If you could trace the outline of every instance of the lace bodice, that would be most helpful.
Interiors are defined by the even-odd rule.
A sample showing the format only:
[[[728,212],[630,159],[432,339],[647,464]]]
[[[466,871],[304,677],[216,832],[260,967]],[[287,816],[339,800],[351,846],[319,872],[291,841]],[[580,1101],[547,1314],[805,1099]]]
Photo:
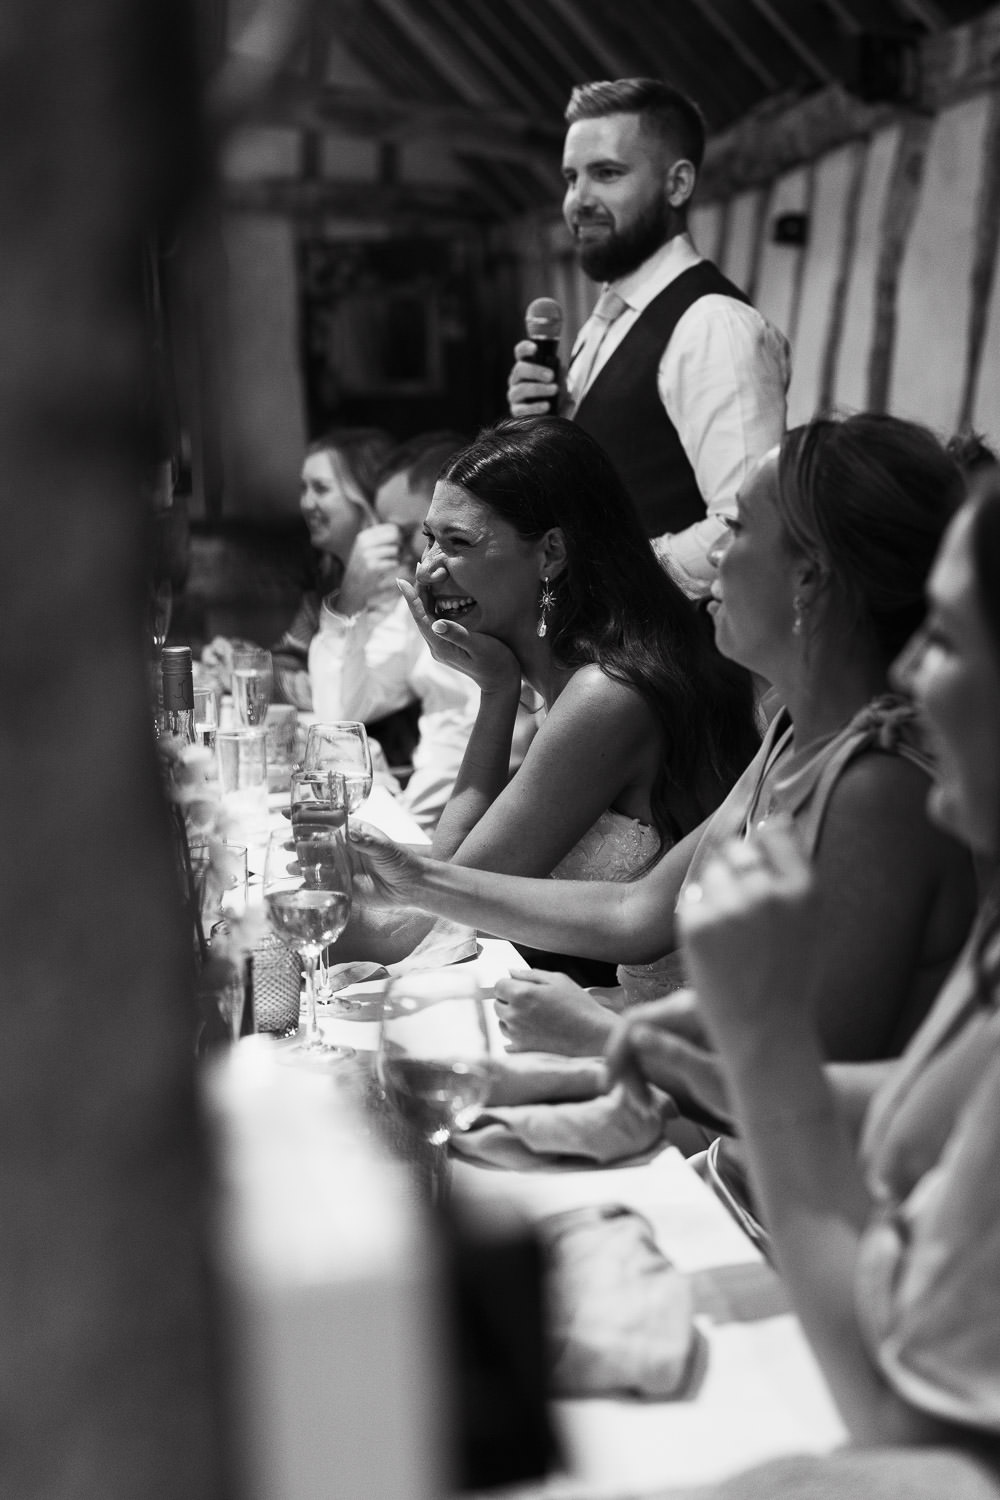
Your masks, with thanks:
[[[595,823],[552,871],[552,878],[567,880],[608,881],[620,882],[631,879],[643,869],[658,851],[659,841],[656,831],[652,826],[609,809],[602,813]],[[671,954],[647,965],[618,966],[618,980],[624,991],[624,1005],[629,1006],[663,995],[683,982],[676,955]]]
[[[608,809],[603,812],[592,826],[551,872],[551,878],[564,880],[609,881],[619,882],[630,879],[658,852],[659,840],[655,829],[650,825]]]

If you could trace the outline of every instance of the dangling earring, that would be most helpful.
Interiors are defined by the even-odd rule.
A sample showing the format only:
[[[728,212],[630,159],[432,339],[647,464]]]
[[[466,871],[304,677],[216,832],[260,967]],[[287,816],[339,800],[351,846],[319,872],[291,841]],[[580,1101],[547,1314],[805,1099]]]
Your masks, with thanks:
[[[797,594],[793,597],[792,602],[794,617],[792,633],[797,636],[801,636],[803,633],[806,610],[805,602],[801,595]]]
[[[539,616],[536,628],[538,638],[544,638],[547,634],[549,618],[555,603],[555,596],[550,587],[548,578],[542,578],[542,591],[539,606]]]

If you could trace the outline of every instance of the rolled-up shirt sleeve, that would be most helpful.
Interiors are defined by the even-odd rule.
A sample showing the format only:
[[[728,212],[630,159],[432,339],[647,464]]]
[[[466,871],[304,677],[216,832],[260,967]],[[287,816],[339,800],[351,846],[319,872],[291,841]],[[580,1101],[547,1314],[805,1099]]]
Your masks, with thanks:
[[[724,530],[721,516],[734,511],[737,493],[755,462],[779,442],[784,432],[790,364],[788,340],[753,308],[730,297],[712,295],[701,298],[680,318],[659,365],[658,388],[663,405],[675,427],[706,504],[706,518],[681,531],[658,538],[653,545],[683,589],[696,596],[707,593],[714,572],[707,555]]]
[[[319,627],[309,647],[309,668],[314,710],[321,720],[353,719],[365,722],[377,719],[413,703],[415,696],[410,680],[415,654],[421,642],[408,627],[409,619],[405,602],[397,597],[388,610],[376,606],[351,617],[342,615],[326,600],[320,612]]]
[[[916,1408],[936,1417],[1000,1436],[1000,1194],[997,1165],[1000,1160],[1000,1055],[996,1052],[961,1114],[937,1163],[919,1181],[903,1203],[888,1205],[862,1239],[856,1285],[859,1322],[872,1357],[896,1392]]]

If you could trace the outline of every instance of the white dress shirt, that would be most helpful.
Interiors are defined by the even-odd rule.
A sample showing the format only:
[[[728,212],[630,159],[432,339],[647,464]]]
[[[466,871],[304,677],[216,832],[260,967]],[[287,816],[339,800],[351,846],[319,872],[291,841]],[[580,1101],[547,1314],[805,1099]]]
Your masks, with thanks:
[[[709,294],[698,299],[680,318],[658,365],[658,391],[666,413],[674,425],[706,503],[706,517],[683,531],[656,538],[654,546],[684,590],[697,597],[708,592],[713,574],[707,555],[724,529],[721,517],[734,510],[736,494],[755,460],[779,442],[785,427],[786,395],[790,374],[789,346],[783,334],[752,307],[725,295]],[[607,328],[584,389],[575,388],[572,360],[567,374],[567,394],[574,408],[648,305],[680,274],[703,260],[686,232],[670,239],[634,272],[610,284],[629,306]],[[575,342],[574,354],[581,348],[590,325],[589,319]]]
[[[434,660],[401,596],[395,591],[377,596],[366,609],[351,618],[338,614],[326,600],[320,612],[319,628],[309,646],[309,667],[314,711],[320,721],[376,719],[420,700],[419,741],[413,755],[414,770],[400,799],[424,829],[433,829],[451,793],[478,710],[480,692],[470,678]]]

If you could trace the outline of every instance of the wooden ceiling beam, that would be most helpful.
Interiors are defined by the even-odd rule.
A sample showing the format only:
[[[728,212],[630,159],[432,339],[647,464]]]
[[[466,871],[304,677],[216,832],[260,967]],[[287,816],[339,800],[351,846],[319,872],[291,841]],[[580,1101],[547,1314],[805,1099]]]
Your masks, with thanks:
[[[607,69],[609,78],[634,76],[637,70],[634,56],[622,51],[592,21],[582,10],[577,0],[548,0],[548,7],[559,16],[568,29]]]
[[[799,4],[797,14],[799,19],[794,22],[788,20],[774,0],[748,0],[751,7],[758,13],[821,84],[829,84],[834,80],[835,74],[821,57],[815,45],[806,38],[806,29],[803,8]]]
[[[323,214],[350,219],[373,219],[381,224],[426,219],[466,223],[481,222],[492,217],[491,206],[468,189],[443,187],[427,184],[387,184],[341,180],[308,180],[289,178],[263,178],[252,180],[226,182],[222,190],[226,207],[235,211],[274,214],[290,217],[314,218]]]
[[[781,92],[782,82],[755,48],[749,45],[745,39],[720,12],[712,0],[698,0],[697,8],[716,33],[720,36],[763,85],[768,92],[774,93]]]
[[[416,49],[438,73],[446,77],[458,100],[467,104],[477,103],[477,93],[485,92],[490,106],[500,103],[488,78],[479,70],[478,80],[475,75],[477,69],[470,69],[468,59],[455,47],[453,39],[442,37],[436,30],[433,36],[428,35],[427,28],[415,16],[412,7],[403,0],[368,0],[369,4],[391,18],[400,31],[404,32]]]
[[[558,161],[563,137],[562,122],[542,123],[510,111],[474,109],[459,105],[410,102],[371,91],[328,86],[313,90],[304,79],[285,75],[255,115],[256,123],[340,132],[352,136],[401,143],[417,138],[442,138],[476,155],[514,161],[540,161],[549,170]]]
[[[896,0],[897,7],[933,32],[948,29],[953,23],[940,5],[933,0]]]

